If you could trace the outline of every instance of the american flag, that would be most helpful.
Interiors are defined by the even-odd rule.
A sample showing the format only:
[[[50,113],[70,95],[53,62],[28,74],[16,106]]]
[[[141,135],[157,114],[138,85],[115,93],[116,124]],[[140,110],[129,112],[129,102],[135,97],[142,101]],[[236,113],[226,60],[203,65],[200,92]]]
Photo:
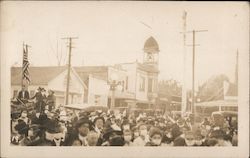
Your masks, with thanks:
[[[24,79],[30,83],[29,67],[28,55],[27,46],[28,45],[24,45],[23,50],[23,60],[22,75],[23,73],[22,79]]]

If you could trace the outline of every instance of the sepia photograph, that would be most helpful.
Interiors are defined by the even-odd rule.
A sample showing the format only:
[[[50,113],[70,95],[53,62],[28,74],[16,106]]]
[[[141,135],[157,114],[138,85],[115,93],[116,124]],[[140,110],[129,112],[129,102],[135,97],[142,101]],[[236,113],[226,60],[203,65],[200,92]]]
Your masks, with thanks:
[[[149,2],[131,2],[43,1],[2,1],[0,5],[1,21],[1,124],[1,157],[25,157],[31,154],[36,157],[68,157],[77,152],[83,152],[90,151],[86,154],[91,157],[103,156],[110,158],[113,153],[117,157],[144,157],[217,157],[249,157],[249,135],[249,3],[245,2]],[[102,151],[109,154],[102,156]],[[185,151],[190,148],[190,152]]]

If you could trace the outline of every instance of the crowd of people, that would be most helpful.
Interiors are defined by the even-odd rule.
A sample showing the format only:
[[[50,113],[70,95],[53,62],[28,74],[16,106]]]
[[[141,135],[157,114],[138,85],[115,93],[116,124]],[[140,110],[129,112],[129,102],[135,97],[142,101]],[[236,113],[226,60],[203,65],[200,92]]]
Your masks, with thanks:
[[[107,110],[81,111],[77,112],[66,108],[62,106],[57,107],[49,101],[43,99],[50,98],[42,93],[45,89],[39,87],[38,91],[33,98],[37,98],[33,105],[32,103],[33,108],[28,108],[25,102],[20,111],[12,109],[11,118],[11,145],[28,146],[164,146],[168,147],[177,146],[237,146],[237,126],[232,126],[228,119],[224,119],[223,125],[217,125],[215,120],[208,118],[204,118],[203,122],[196,124],[192,122],[189,116],[183,117],[179,115],[174,115],[170,113],[164,113],[156,112],[152,114],[148,114],[143,111],[137,113],[124,111]],[[49,95],[54,94],[51,91]]]

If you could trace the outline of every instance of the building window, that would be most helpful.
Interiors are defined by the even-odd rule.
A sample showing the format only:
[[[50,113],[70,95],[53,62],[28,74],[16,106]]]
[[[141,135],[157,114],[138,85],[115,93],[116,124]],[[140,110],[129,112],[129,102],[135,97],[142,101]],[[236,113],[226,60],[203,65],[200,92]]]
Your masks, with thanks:
[[[138,90],[142,91],[145,91],[145,77],[142,77],[141,75],[140,80],[140,89]]]
[[[95,95],[95,105],[100,105],[100,100],[101,96],[99,95]]]
[[[18,96],[18,90],[14,90],[13,93],[13,98],[17,98]]]
[[[149,78],[148,83],[148,92],[152,92],[153,90],[153,79],[151,78]]]

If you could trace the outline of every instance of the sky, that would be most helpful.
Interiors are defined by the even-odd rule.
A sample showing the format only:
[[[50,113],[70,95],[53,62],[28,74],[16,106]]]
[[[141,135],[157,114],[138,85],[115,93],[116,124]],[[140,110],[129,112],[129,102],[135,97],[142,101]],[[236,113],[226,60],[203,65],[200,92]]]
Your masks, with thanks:
[[[159,45],[159,68],[160,70],[159,79],[174,79],[182,83],[183,81],[183,35],[179,32],[183,32],[183,22],[182,17],[184,10],[187,12],[187,31],[192,30],[209,30],[206,32],[196,33],[196,43],[200,45],[196,47],[196,87],[201,84],[214,75],[222,74],[226,74],[233,83],[234,78],[237,49],[241,55],[248,53],[248,33],[249,26],[248,21],[249,17],[248,6],[247,2],[196,2],[192,3],[186,2],[98,2],[88,2],[72,1],[74,2],[43,1],[37,2],[19,1],[17,2],[1,2],[1,52],[7,55],[7,62],[9,66],[18,65],[20,66],[22,62],[22,44],[24,42],[31,46],[29,49],[29,60],[32,66],[54,66],[58,64],[56,54],[62,54],[62,64],[66,63],[68,50],[67,46],[67,41],[61,38],[71,36],[79,38],[73,40],[72,61],[72,66],[91,65],[109,65],[126,62],[142,61],[144,43],[151,35],[155,38]],[[192,72],[192,47],[186,47],[185,81],[189,88],[191,86]],[[186,41],[188,45],[192,45],[192,34],[188,33]]]

